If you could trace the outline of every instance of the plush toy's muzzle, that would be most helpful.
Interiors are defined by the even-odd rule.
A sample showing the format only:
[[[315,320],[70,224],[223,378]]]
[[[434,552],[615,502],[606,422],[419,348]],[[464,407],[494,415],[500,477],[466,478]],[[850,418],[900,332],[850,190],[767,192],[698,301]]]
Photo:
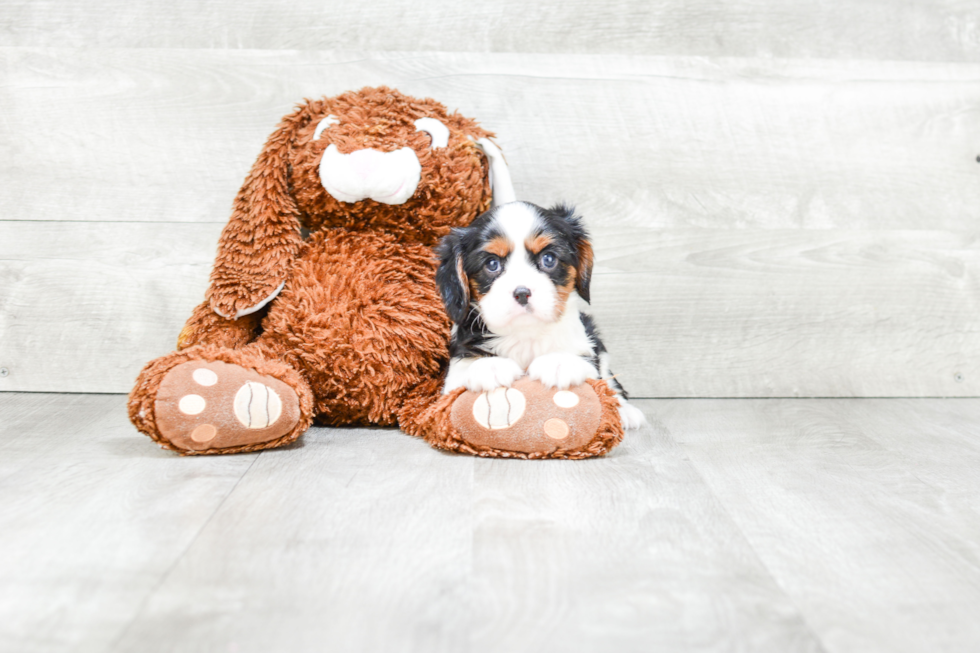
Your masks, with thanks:
[[[341,154],[335,145],[331,144],[324,152],[319,169],[320,178],[325,190],[337,200],[351,204],[368,198],[383,204],[398,205],[405,203],[415,192],[421,178],[421,165],[415,152],[409,146],[390,152],[383,152],[372,149],[361,149],[348,154]]]

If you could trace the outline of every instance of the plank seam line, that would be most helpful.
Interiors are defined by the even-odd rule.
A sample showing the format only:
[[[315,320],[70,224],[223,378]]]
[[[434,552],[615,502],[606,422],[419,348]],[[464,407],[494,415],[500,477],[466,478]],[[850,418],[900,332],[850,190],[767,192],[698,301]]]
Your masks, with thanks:
[[[137,609],[110,646],[108,650],[116,650],[125,636],[145,610],[149,601],[161,587],[174,571],[179,563],[185,556],[227,500],[234,492],[242,480],[246,476],[260,456],[261,452],[252,461],[236,481],[233,486],[221,500],[212,512],[183,549],[144,597]]]

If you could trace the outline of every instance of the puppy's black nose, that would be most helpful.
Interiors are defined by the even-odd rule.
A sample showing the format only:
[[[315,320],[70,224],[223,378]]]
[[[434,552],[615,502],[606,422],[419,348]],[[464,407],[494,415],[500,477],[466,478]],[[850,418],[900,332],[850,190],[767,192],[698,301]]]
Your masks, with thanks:
[[[522,306],[526,306],[528,303],[528,299],[531,295],[531,291],[527,288],[522,286],[523,287],[517,287],[514,292],[514,296],[517,302]]]

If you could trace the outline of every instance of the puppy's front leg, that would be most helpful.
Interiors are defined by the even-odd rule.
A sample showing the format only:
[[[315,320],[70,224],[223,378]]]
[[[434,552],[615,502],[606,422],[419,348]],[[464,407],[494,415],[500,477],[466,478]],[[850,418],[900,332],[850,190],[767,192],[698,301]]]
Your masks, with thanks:
[[[555,387],[561,389],[580,384],[590,378],[598,378],[598,372],[593,364],[581,357],[574,354],[564,353],[552,353],[542,355],[534,359],[528,369],[528,375],[531,379],[538,380],[547,387]]]
[[[464,387],[469,390],[478,392],[489,391],[501,386],[508,387],[525,373],[516,362],[508,357],[493,357],[469,358],[455,358],[451,360],[442,394],[446,394],[459,387]]]

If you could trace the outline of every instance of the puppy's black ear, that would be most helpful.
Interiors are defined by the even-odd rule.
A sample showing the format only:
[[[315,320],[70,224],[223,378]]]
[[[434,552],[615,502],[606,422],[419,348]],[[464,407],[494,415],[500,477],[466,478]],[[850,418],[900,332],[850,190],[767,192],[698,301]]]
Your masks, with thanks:
[[[439,260],[439,265],[436,275],[436,281],[448,315],[454,323],[461,323],[469,311],[470,297],[468,278],[463,267],[463,253],[462,236],[466,232],[462,229],[453,229],[449,235],[443,238],[436,250]]]
[[[574,207],[561,203],[549,209],[562,220],[569,240],[574,245],[576,256],[576,291],[586,302],[590,304],[590,286],[594,257],[593,249],[586,229],[583,224],[580,216],[576,215]]]

